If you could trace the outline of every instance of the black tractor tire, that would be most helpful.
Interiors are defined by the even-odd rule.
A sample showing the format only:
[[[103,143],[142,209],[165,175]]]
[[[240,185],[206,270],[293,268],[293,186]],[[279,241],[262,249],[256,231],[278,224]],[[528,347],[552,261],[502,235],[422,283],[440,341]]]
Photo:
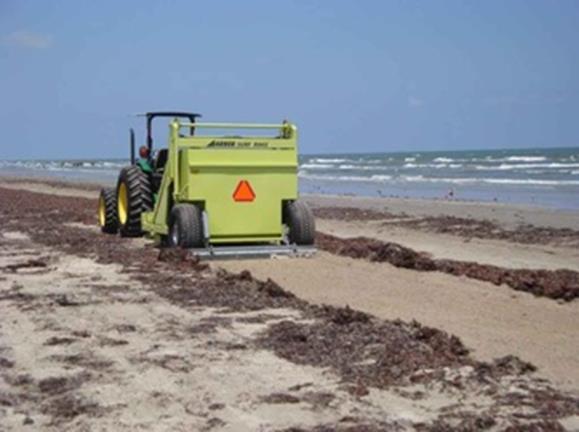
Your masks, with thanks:
[[[289,230],[289,240],[291,244],[304,245],[313,245],[315,238],[315,220],[311,209],[304,203],[300,201],[294,201],[286,204],[284,210],[284,222],[287,226]]]
[[[117,202],[116,192],[114,188],[102,188],[100,192],[99,201],[98,213],[99,225],[103,233],[112,234],[116,234],[118,231]]]
[[[136,166],[130,166],[122,169],[119,176],[116,192],[117,200],[117,212],[120,232],[122,237],[137,237],[142,235],[141,218],[141,213],[153,210],[153,194],[150,179],[143,171]]]
[[[199,248],[204,246],[204,233],[201,209],[197,205],[191,204],[177,204],[172,209],[169,218],[169,232],[166,241],[167,246],[171,247],[194,248]]]

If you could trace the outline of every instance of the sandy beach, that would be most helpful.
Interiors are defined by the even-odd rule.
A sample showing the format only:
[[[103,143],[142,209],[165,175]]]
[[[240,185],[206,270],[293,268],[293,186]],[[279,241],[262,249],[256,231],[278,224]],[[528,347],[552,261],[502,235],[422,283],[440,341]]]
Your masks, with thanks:
[[[506,430],[529,430],[530,424],[548,430],[579,430],[579,213],[525,206],[455,201],[308,195],[304,197],[316,213],[319,252],[312,258],[287,258],[201,263],[179,252],[158,250],[147,239],[125,239],[99,233],[95,212],[99,186],[1,178],[0,189],[0,430],[213,430],[217,431],[292,430]]]
[[[0,241],[0,432],[579,432],[579,4],[575,1],[456,1],[444,4],[426,1],[170,2],[0,1]]]

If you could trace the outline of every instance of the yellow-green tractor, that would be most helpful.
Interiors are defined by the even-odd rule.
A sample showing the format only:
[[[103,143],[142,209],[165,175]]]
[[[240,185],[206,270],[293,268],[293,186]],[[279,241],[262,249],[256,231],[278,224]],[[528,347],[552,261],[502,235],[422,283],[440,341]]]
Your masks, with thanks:
[[[306,204],[298,200],[298,180],[297,127],[285,121],[280,124],[203,123],[197,121],[199,114],[179,112],[146,112],[146,146],[141,147],[138,160],[135,156],[135,134],[131,129],[131,165],[121,169],[116,188],[103,188],[100,193],[98,214],[101,230],[106,233],[118,233],[127,237],[147,235],[168,246],[188,248],[202,257],[284,254],[308,254],[314,251],[315,222],[311,211]],[[153,152],[152,122],[157,117],[170,117],[168,146]],[[254,130],[254,136],[208,134],[212,130]]]

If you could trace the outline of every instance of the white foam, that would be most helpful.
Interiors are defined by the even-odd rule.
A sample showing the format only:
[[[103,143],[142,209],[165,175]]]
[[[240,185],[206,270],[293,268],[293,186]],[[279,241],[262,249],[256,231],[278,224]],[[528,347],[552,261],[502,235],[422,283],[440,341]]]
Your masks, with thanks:
[[[391,180],[392,178],[392,176],[386,175],[372,175],[371,178],[372,181],[384,181]]]
[[[335,166],[327,164],[311,163],[306,163],[308,164],[304,164],[300,165],[301,168],[320,169],[330,169],[335,168]]]
[[[438,157],[434,159],[433,162],[437,162],[448,163],[455,161],[454,160],[450,158],[440,157]]]
[[[517,184],[540,185],[548,185],[552,186],[565,185],[579,185],[579,181],[569,180],[549,180],[527,179],[482,179],[482,181],[486,183],[497,184]]]
[[[0,166],[8,168],[20,168],[34,170],[62,171],[67,172],[77,171],[82,172],[89,172],[111,170],[116,170],[128,164],[128,161],[111,162],[109,161],[93,161],[55,160],[40,161],[36,160],[16,160],[14,161],[0,161]]]
[[[414,182],[448,183],[459,184],[483,183],[492,184],[530,185],[555,186],[563,185],[579,185],[579,181],[571,180],[550,180],[528,179],[520,179],[500,178],[496,179],[476,178],[438,178],[426,177],[419,175],[421,176],[404,176],[402,177],[405,181]]]
[[[403,165],[403,168],[411,168],[409,169],[417,168],[432,168],[437,169],[450,168],[455,169],[460,168],[464,165],[460,164],[454,164],[440,163],[418,164],[411,163],[407,163]]]
[[[507,164],[503,163],[498,166],[487,166],[475,165],[474,168],[478,170],[491,170],[489,171],[498,170],[512,170],[531,169],[540,168],[538,169],[567,168],[574,168],[579,167],[579,163],[546,163],[524,164]]]
[[[311,180],[335,181],[377,182],[386,182],[390,181],[397,182],[417,182],[440,183],[463,184],[472,184],[479,183],[513,185],[548,186],[573,185],[579,185],[579,181],[567,180],[550,180],[528,179],[512,179],[508,178],[496,179],[474,178],[444,178],[424,177],[423,175],[409,176],[403,176],[396,178],[386,175],[374,175],[369,177],[359,176],[338,176],[308,175],[305,173],[300,173],[301,177]]]
[[[544,161],[548,159],[544,156],[511,156],[506,158],[503,160],[510,161],[533,162],[535,162]]]
[[[329,163],[340,163],[348,161],[348,159],[332,158],[315,158],[317,159],[312,159],[311,162],[316,163],[326,164]]]
[[[390,180],[392,180],[392,176],[384,175],[373,175],[369,177],[361,176],[342,176],[320,175],[313,175],[303,171],[298,172],[299,177],[310,180],[329,181],[339,181],[370,182],[384,182]]]
[[[411,181],[411,182],[415,181],[419,182],[420,181],[426,181],[426,180],[423,175],[418,175],[416,176],[402,176],[402,180],[403,179],[406,181]]]

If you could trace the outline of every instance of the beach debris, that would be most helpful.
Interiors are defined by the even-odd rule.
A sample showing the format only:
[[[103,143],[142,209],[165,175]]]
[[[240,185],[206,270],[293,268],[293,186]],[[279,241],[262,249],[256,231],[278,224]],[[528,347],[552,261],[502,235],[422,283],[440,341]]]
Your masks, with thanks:
[[[15,273],[22,269],[42,268],[46,268],[48,265],[47,258],[38,258],[36,259],[30,259],[24,262],[6,265],[0,268],[0,269],[8,272]]]
[[[50,346],[63,345],[69,345],[77,341],[77,339],[76,338],[66,337],[53,336],[48,339],[44,342],[44,345]]]
[[[522,223],[513,229],[505,229],[493,221],[451,216],[433,216],[422,218],[396,221],[395,225],[430,232],[454,235],[467,238],[476,238],[509,241],[524,244],[553,244],[565,246],[579,246],[579,231],[568,228],[539,227],[529,224]]]
[[[158,260],[162,262],[170,262],[178,265],[182,267],[189,267],[197,271],[201,271],[209,269],[209,265],[206,263],[201,263],[200,258],[192,253],[186,249],[180,248],[161,248],[158,256]]]
[[[364,237],[348,238],[342,238],[327,234],[318,232],[316,239],[319,248],[338,255],[359,259],[364,259],[375,262],[386,262],[397,267],[421,271],[437,271],[458,276],[464,276],[474,279],[490,282],[496,285],[504,284],[516,290],[530,293],[536,296],[541,296],[566,301],[571,301],[579,297],[579,272],[564,269],[554,270],[532,269],[510,269],[487,264],[446,259],[433,259],[427,254],[418,252],[398,244]]]
[[[103,415],[106,411],[102,406],[88,398],[78,394],[66,393],[44,400],[40,407],[40,411],[44,414],[52,417],[56,423],[70,421],[78,416],[83,415],[95,417]]]
[[[397,214],[391,213],[386,210],[378,211],[378,210],[355,207],[345,207],[316,207],[312,209],[315,216],[321,219],[343,220],[348,221],[352,221],[356,220],[361,221],[378,221],[392,219],[398,219],[402,217],[409,217],[404,214]]]
[[[569,228],[561,228],[543,227],[522,223],[513,229],[505,229],[495,222],[485,219],[466,218],[446,215],[421,217],[411,217],[405,213],[393,213],[386,210],[363,209],[359,208],[331,206],[314,208],[314,214],[321,219],[349,221],[383,221],[383,226],[397,226],[419,230],[425,232],[432,232],[444,234],[450,234],[468,239],[473,238],[500,240],[524,244],[539,244],[544,245],[548,244],[566,246],[579,246],[579,231]]]
[[[4,368],[10,368],[14,367],[14,362],[4,357],[0,357],[0,370]]]
[[[67,392],[80,387],[84,382],[88,381],[91,377],[90,373],[86,372],[82,372],[75,375],[52,377],[48,377],[41,380],[37,383],[39,389],[41,393],[53,395]]]
[[[56,304],[63,307],[77,306],[81,306],[79,305],[83,304],[75,300],[72,300],[71,297],[65,294],[64,294],[53,295],[53,299]]]
[[[268,395],[261,398],[262,402],[270,404],[295,404],[300,402],[300,398],[296,397],[296,396],[285,393],[273,393]]]
[[[281,357],[299,364],[308,364],[331,368],[339,373],[345,381],[372,387],[384,388],[393,385],[406,385],[438,378],[418,373],[426,369],[441,369],[445,367],[456,367],[473,364],[466,349],[458,338],[437,330],[422,326],[415,322],[407,324],[400,321],[383,322],[373,319],[367,322],[357,321],[347,325],[339,324],[334,321],[335,310],[325,318],[321,318],[312,323],[300,323],[288,320],[273,324],[258,342],[259,346],[271,349]]]

